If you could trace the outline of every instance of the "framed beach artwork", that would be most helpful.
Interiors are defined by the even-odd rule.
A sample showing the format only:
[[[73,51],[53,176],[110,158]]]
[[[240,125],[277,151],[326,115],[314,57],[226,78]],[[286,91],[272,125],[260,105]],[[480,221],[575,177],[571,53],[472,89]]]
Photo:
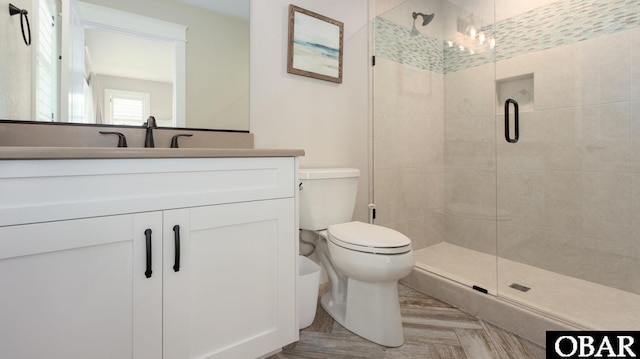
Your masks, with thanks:
[[[289,5],[289,30],[288,59],[287,72],[290,73],[338,83],[342,82],[343,34],[343,23],[293,5]]]

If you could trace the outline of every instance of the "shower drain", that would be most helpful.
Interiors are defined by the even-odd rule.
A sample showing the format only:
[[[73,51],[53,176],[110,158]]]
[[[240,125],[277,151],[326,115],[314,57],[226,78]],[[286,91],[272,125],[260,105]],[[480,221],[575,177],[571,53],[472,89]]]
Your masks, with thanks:
[[[532,288],[516,283],[512,283],[509,287],[520,291],[525,292],[529,291]]]

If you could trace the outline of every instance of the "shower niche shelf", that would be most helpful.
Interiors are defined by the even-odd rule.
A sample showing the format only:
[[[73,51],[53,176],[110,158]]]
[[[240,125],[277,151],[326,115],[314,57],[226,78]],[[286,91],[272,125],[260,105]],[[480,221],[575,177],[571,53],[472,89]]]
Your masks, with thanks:
[[[534,111],[534,73],[522,75],[498,80],[496,80],[496,114],[504,114],[504,104],[507,99],[512,99],[518,102],[520,111],[523,112]]]

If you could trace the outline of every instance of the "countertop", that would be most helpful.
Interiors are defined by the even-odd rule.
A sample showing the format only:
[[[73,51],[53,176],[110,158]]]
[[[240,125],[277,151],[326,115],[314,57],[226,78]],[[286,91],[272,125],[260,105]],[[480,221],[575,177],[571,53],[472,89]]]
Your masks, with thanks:
[[[121,159],[134,158],[205,158],[228,157],[291,157],[304,156],[304,149],[265,149],[243,148],[138,148],[131,147],[125,148],[87,147],[44,147],[0,146],[0,160],[58,159]]]

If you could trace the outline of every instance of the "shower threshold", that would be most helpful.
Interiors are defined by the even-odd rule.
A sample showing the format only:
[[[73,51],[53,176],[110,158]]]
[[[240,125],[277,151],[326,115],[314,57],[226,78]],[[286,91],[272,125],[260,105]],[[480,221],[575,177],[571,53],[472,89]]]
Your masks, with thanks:
[[[489,294],[513,303],[524,306],[537,313],[567,322],[575,326],[597,330],[638,330],[640,326],[640,295],[552,272],[506,259],[442,242],[432,246],[415,251],[416,267],[470,287],[476,286],[485,289]],[[514,283],[531,289],[524,291],[511,287]]]

